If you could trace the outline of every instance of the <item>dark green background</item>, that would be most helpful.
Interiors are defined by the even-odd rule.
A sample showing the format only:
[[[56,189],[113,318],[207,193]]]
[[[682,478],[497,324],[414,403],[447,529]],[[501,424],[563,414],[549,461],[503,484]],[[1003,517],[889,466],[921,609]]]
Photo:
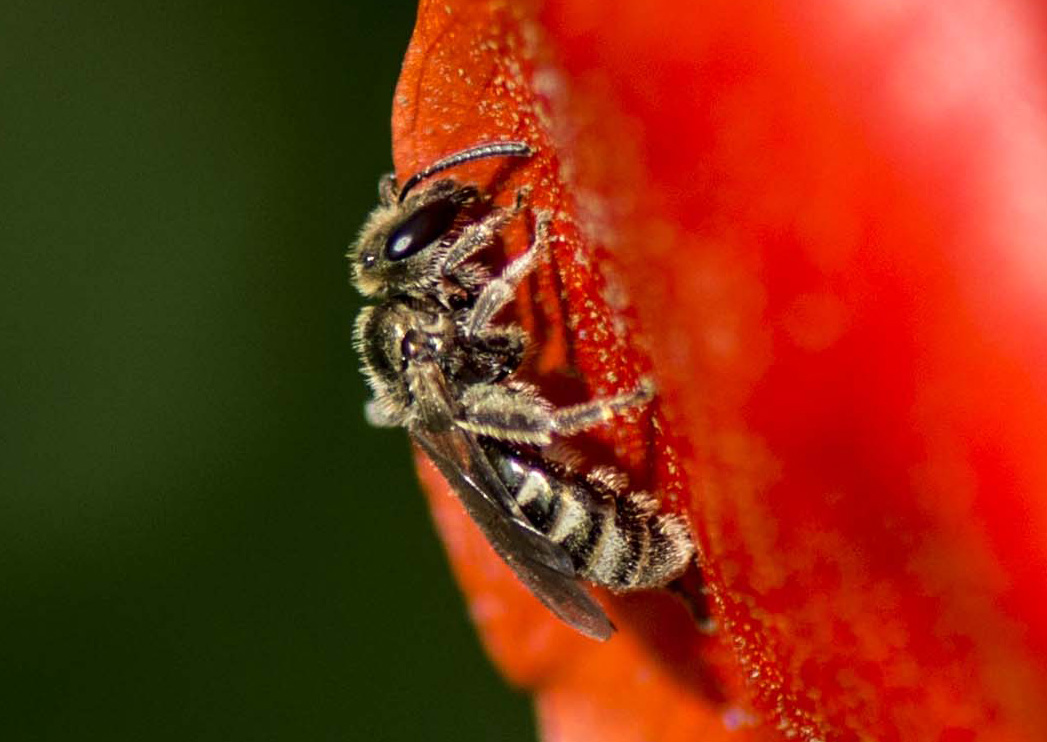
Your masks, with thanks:
[[[389,167],[389,103],[415,9],[406,2],[49,2],[3,0],[0,5],[0,682],[0,740],[525,740],[534,737],[528,703],[508,691],[480,653],[415,483],[403,432],[368,430],[360,417],[365,391],[348,339],[357,301],[347,281],[346,246],[374,200],[376,176]]]

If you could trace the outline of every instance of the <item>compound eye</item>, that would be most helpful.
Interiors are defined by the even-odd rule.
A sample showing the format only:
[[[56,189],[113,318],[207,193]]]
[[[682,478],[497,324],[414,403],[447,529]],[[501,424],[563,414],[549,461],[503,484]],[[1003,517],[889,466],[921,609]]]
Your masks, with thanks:
[[[389,261],[398,261],[414,255],[446,234],[452,227],[458,212],[458,206],[447,199],[441,199],[421,207],[391,233],[386,241],[385,256]]]

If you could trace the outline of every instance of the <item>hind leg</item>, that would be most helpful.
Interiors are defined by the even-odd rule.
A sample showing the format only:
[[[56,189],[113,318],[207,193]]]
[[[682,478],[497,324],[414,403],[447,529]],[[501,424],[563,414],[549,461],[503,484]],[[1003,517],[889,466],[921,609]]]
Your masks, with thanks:
[[[554,413],[554,429],[557,434],[567,437],[577,434],[603,423],[609,422],[616,415],[629,410],[641,407],[649,402],[654,396],[653,382],[647,378],[643,378],[634,390],[610,397],[597,399],[587,402],[557,409]]]

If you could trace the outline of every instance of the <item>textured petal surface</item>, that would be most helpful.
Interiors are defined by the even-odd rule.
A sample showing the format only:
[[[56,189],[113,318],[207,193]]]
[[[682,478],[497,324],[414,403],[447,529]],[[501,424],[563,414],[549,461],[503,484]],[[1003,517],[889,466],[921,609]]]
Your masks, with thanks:
[[[640,484],[663,491],[665,507],[690,514],[720,631],[713,639],[700,634],[681,607],[660,594],[608,601],[620,635],[599,646],[558,625],[519,587],[423,465],[441,530],[485,643],[509,678],[534,689],[547,740],[807,739],[812,740],[1034,740],[1047,738],[1047,605],[1040,596],[1047,569],[1047,50],[1043,9],[1018,2],[668,2],[553,0],[531,5],[473,1],[423,4],[397,94],[393,122],[397,170],[402,178],[448,152],[491,139],[521,138],[540,150],[524,167],[479,162],[458,176],[490,184],[507,204],[527,185],[530,204],[557,212],[553,258],[519,300],[517,315],[536,339],[535,377],[565,401],[630,387],[642,373],[654,373],[662,392],[658,408],[593,436],[593,456],[619,462]],[[522,228],[506,237],[510,254],[527,244]]]

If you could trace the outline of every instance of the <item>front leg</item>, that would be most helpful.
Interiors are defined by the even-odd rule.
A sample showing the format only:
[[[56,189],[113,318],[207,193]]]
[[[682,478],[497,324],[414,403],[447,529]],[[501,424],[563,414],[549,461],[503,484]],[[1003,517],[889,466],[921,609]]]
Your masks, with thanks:
[[[467,336],[477,336],[487,328],[494,317],[515,295],[516,289],[521,280],[534,270],[547,251],[549,239],[549,229],[552,218],[552,213],[546,209],[537,213],[535,237],[528,250],[509,264],[499,277],[486,284],[481,291],[462,328]]]
[[[445,276],[453,276],[463,264],[476,254],[491,244],[495,237],[518,209],[509,210],[496,210],[465,227],[454,243],[449,246],[440,263],[440,271]]]
[[[511,218],[521,212],[526,198],[530,191],[529,187],[518,190],[515,205],[510,209],[497,209],[478,220],[466,226],[454,243],[449,246],[440,263],[441,273],[445,276],[452,276],[468,260],[491,243],[495,237]]]

